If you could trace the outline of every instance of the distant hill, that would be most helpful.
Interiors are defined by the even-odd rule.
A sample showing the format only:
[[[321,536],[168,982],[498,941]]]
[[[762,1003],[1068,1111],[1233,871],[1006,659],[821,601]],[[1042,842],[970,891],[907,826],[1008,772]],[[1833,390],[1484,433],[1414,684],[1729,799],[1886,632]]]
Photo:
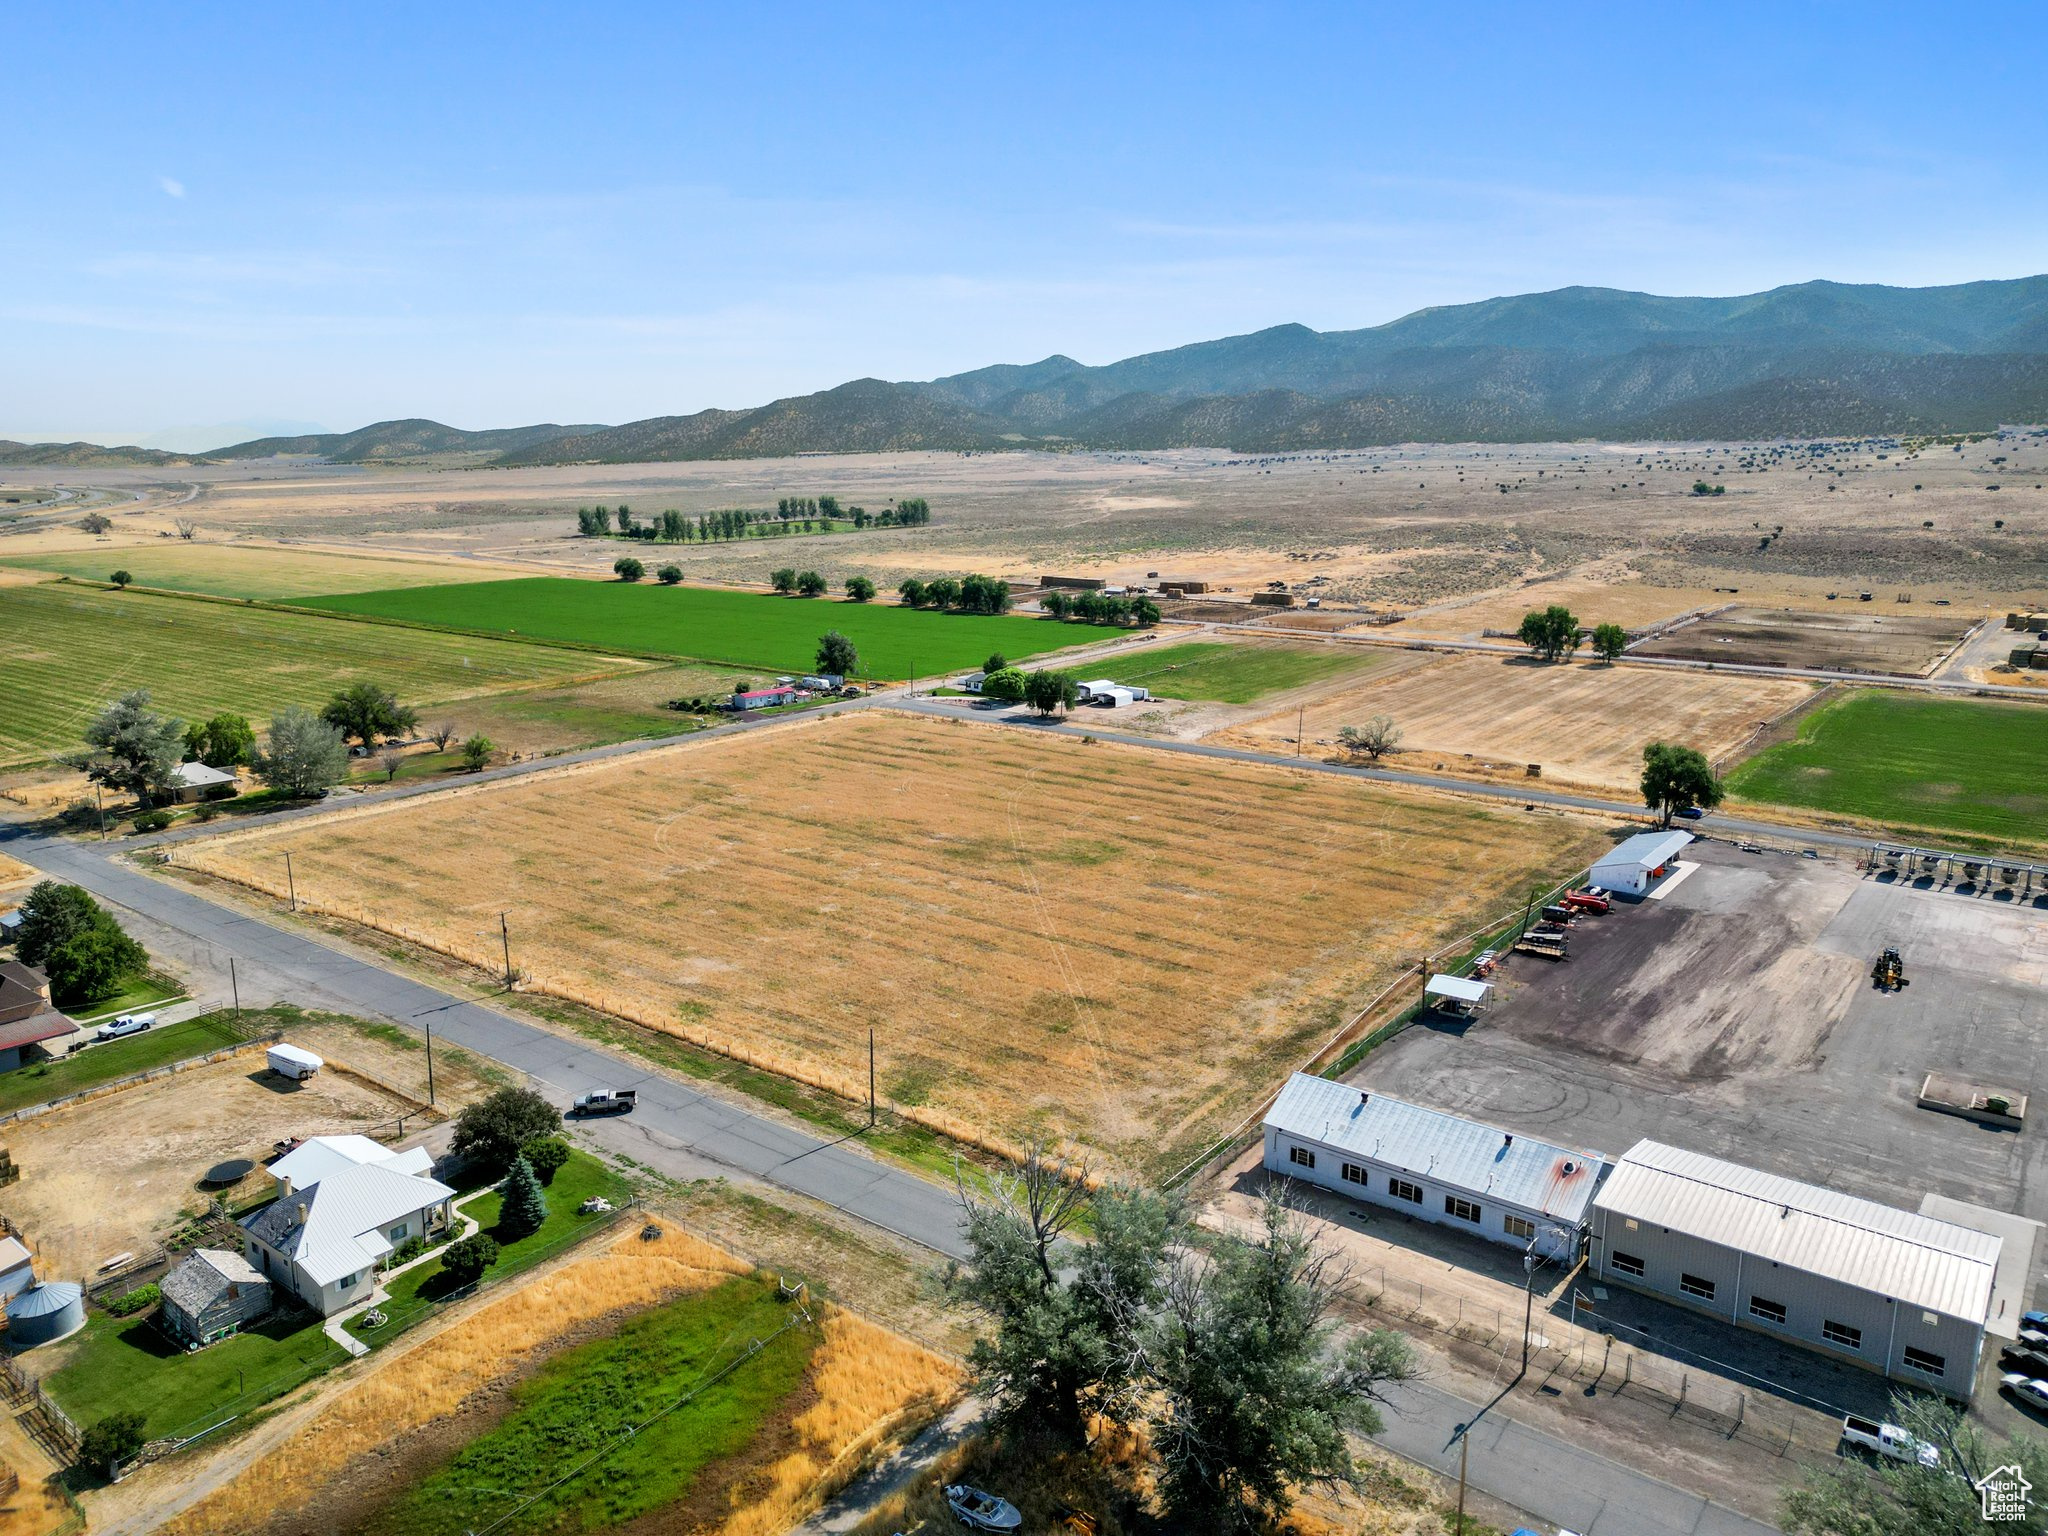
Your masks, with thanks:
[[[282,456],[313,456],[335,463],[372,463],[405,461],[455,453],[498,454],[514,452],[553,440],[604,430],[600,427],[545,424],[517,428],[465,431],[421,418],[376,423],[353,432],[256,439],[209,452],[207,458],[237,460]]]
[[[1001,364],[921,383],[866,379],[752,408],[656,417],[612,427],[540,425],[474,433],[419,419],[379,423],[352,433],[265,438],[209,452],[209,460],[311,455],[335,463],[397,463],[458,454],[501,465],[751,458],[797,453],[989,449],[1008,447],[1136,449],[1203,446],[1250,452],[1361,447],[1408,441],[1754,438],[1982,430],[2004,423],[2048,421],[2048,275],[1923,289],[1811,282],[1730,298],[1668,297],[1584,286],[1422,310],[1374,328],[1326,333],[1291,324],[1091,366],[1059,354],[1027,365]],[[86,445],[0,445],[0,463],[180,463],[178,456]]]
[[[130,446],[106,447],[85,442],[31,444],[0,439],[0,466],[59,467],[185,466],[199,461],[196,456]]]

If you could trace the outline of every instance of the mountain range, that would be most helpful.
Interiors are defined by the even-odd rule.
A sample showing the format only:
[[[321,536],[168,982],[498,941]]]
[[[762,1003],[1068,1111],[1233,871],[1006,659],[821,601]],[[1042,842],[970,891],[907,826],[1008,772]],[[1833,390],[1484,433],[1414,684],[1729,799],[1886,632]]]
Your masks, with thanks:
[[[1814,281],[1733,298],[1667,297],[1585,286],[1422,310],[1371,329],[1323,332],[1292,324],[1091,366],[1059,354],[1028,365],[1002,364],[920,383],[866,379],[752,408],[649,418],[617,426],[543,425],[473,432],[418,419],[379,423],[351,433],[264,438],[186,457],[140,449],[0,443],[0,463],[189,462],[301,456],[348,464],[396,463],[456,454],[503,466],[764,457],[802,452],[1211,447],[1248,453],[1372,446],[1399,442],[1760,438],[1967,431],[2048,419],[2048,275],[1920,289]]]

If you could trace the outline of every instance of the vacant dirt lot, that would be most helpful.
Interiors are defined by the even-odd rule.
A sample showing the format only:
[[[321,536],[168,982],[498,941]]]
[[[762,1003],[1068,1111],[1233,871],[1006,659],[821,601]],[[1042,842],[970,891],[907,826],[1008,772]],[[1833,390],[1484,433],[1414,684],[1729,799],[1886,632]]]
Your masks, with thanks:
[[[1741,607],[1684,626],[1636,648],[1636,654],[1744,664],[1836,669],[1919,676],[1927,673],[1982,615],[1976,612],[1918,613],[1859,603],[1825,612]]]
[[[535,985],[862,1095],[868,1030],[875,1028],[882,1092],[898,1104],[1012,1137],[1041,1122],[1138,1166],[1169,1165],[1233,1123],[1270,1083],[1424,947],[1465,932],[1507,891],[1590,844],[1584,824],[1269,769],[1179,762],[1148,751],[869,711],[418,802],[387,812],[220,840],[186,850],[183,862],[279,892],[284,849],[293,851],[300,904],[410,934],[480,964],[497,964],[497,913],[509,909],[515,959]],[[1444,893],[1440,868],[1484,872]]]
[[[1528,763],[1540,763],[1543,779],[1631,792],[1640,779],[1643,747],[1652,740],[1678,740],[1718,759],[1744,745],[1757,728],[1809,698],[1813,685],[1790,680],[1701,674],[1576,662],[1560,666],[1492,655],[1455,655],[1325,694],[1307,705],[1305,718],[1292,709],[1223,732],[1215,739],[1268,749],[1293,742],[1299,721],[1308,742],[1333,749],[1340,728],[1385,712],[1403,732],[1395,765],[1489,776],[1489,767],[1522,775]]]
[[[273,1142],[285,1136],[357,1132],[390,1120],[410,1106],[344,1074],[326,1070],[303,1085],[289,1086],[267,1072],[261,1050],[253,1051],[1,1128],[0,1138],[23,1173],[19,1182],[0,1192],[0,1208],[16,1221],[39,1256],[41,1273],[60,1278],[86,1277],[107,1257],[148,1247],[182,1212],[204,1209],[208,1198],[199,1185],[208,1168],[228,1158],[269,1156]]]

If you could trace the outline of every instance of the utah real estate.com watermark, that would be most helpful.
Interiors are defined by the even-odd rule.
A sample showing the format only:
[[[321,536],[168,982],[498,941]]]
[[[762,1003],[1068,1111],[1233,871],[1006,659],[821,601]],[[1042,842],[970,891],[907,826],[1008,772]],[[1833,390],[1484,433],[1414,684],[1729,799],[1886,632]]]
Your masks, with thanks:
[[[1974,1484],[1980,1495],[1982,1519],[1987,1523],[2024,1521],[2027,1517],[2030,1500],[2031,1484],[2021,1473],[2017,1464],[1997,1468]]]

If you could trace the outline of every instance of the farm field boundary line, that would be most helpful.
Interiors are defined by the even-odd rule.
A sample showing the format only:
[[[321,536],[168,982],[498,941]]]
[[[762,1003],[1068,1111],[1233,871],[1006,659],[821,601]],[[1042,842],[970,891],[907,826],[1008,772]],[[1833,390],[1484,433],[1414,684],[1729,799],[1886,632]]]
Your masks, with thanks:
[[[1624,655],[1615,663],[1620,666],[1699,671],[1853,684],[1864,686],[1991,697],[2044,704],[2048,702],[2042,690],[1940,678],[1739,663],[1697,661],[1683,658]],[[1417,651],[1490,653],[1506,655],[1528,655],[1526,646],[1481,641],[1365,635],[1331,634],[1301,643],[1324,643]],[[1286,634],[1254,623],[1216,622],[1203,625],[1203,629],[1271,639]]]

